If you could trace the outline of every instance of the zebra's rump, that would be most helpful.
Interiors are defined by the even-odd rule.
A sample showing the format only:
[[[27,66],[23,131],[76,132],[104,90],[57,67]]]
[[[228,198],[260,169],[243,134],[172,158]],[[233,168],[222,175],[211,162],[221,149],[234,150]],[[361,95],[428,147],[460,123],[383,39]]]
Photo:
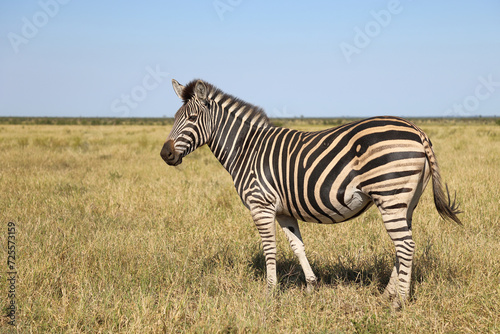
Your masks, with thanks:
[[[422,133],[417,127],[407,121],[393,117],[376,117],[320,132],[300,132],[293,130],[275,130],[280,140],[276,140],[274,150],[268,152],[269,168],[266,173],[269,185],[274,188],[280,200],[283,212],[305,221],[332,223],[344,221],[362,213],[370,206],[373,200],[379,201],[389,197],[396,201],[401,201],[401,196],[393,196],[401,193],[411,196],[424,171],[426,157],[421,137]]]

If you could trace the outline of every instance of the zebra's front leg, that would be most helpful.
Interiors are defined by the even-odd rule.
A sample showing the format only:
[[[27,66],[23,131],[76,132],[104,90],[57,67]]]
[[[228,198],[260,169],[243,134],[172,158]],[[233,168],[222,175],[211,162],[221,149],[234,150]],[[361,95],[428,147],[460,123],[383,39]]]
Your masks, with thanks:
[[[280,215],[276,217],[278,222],[282,228],[290,244],[293,251],[298,258],[304,273],[306,279],[307,287],[307,291],[310,292],[314,290],[314,286],[316,285],[317,279],[311,268],[311,267],[305,253],[305,249],[300,232],[299,226],[297,221],[295,218],[288,216]]]
[[[268,288],[273,291],[277,284],[276,263],[276,237],[275,216],[274,212],[260,209],[251,209],[252,215],[260,236],[266,261],[266,273]]]

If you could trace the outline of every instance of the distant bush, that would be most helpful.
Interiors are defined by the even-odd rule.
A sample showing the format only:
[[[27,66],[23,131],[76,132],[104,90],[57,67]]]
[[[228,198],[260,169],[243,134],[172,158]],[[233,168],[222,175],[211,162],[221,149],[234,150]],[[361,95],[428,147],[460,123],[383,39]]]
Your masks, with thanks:
[[[173,118],[84,118],[82,117],[78,118],[56,117],[0,117],[0,124],[21,125],[89,125],[93,126],[108,125],[173,125]]]

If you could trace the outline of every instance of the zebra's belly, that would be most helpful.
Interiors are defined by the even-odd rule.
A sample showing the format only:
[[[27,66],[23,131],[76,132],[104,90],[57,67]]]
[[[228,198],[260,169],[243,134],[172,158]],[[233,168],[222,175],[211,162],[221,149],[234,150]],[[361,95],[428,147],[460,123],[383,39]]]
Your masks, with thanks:
[[[358,190],[347,195],[345,201],[345,206],[334,202],[333,200],[327,205],[315,202],[315,206],[308,202],[309,205],[301,206],[291,206],[290,211],[286,213],[300,220],[308,222],[327,223],[338,223],[346,221],[355,217],[361,214],[369,208],[373,203],[370,197]]]

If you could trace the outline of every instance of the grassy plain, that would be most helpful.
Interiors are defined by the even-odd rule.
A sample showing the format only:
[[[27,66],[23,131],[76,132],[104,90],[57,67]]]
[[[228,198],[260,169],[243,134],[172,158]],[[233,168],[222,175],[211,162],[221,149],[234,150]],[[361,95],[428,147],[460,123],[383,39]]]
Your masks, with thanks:
[[[282,232],[278,231],[278,272],[280,287],[276,296],[269,296],[266,291],[264,259],[259,237],[248,212],[241,203],[233,187],[231,178],[205,146],[194,152],[178,167],[168,167],[158,155],[170,126],[150,125],[0,125],[0,304],[1,308],[0,332],[9,329],[7,314],[7,222],[16,223],[16,280],[17,328],[20,332],[129,333],[168,332],[349,333],[499,333],[500,326],[500,126],[492,122],[416,120],[432,139],[444,179],[461,202],[463,227],[443,221],[435,211],[429,186],[422,198],[413,218],[416,251],[411,300],[402,312],[392,312],[380,294],[389,278],[394,258],[394,248],[383,226],[379,213],[373,208],[356,220],[336,225],[301,224],[308,257],[321,282],[315,292],[307,295],[301,269]],[[292,127],[313,130],[326,127],[322,122],[293,121]]]

